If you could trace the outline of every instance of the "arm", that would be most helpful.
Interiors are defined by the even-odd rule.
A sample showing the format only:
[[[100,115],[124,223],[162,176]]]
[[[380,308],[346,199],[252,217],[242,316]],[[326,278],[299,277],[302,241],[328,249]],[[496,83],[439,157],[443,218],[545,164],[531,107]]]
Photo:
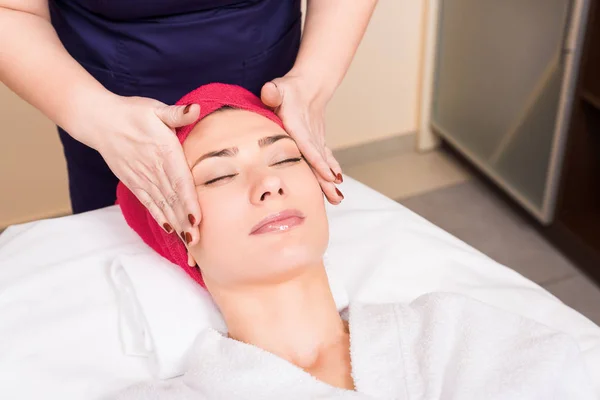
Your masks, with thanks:
[[[82,109],[88,104],[104,103],[117,96],[108,91],[71,57],[63,46],[50,22],[48,0],[0,0],[0,80],[18,95],[38,109],[55,123],[61,126],[78,140],[88,144],[91,138],[83,136],[85,122]]]
[[[366,29],[375,7],[377,0],[308,0],[306,17],[302,41],[297,59],[290,75],[297,75],[305,77],[305,81],[318,98],[324,103],[328,102],[343,79],[348,69]]]
[[[314,170],[323,191],[330,203],[337,204],[343,200],[343,195],[335,185],[342,182],[341,168],[330,149],[325,146],[324,114],[326,106],[344,77],[355,54],[378,0],[308,0],[307,14],[300,49],[294,66],[285,76],[266,83],[261,90],[262,101],[268,106],[273,108],[282,120],[286,129],[296,142],[300,150]]]
[[[55,123],[65,129],[75,139],[99,151],[114,174],[125,184],[148,209],[157,222],[169,233],[174,229],[178,232],[188,231],[192,236],[192,244],[197,242],[199,235],[198,230],[201,214],[191,173],[178,140],[172,132],[173,128],[189,124],[197,118],[199,108],[195,107],[187,113],[183,107],[169,107],[155,100],[143,98],[124,98],[107,90],[92,76],[66,51],[50,21],[48,0],[0,0],[0,80],[17,94],[42,112]]]

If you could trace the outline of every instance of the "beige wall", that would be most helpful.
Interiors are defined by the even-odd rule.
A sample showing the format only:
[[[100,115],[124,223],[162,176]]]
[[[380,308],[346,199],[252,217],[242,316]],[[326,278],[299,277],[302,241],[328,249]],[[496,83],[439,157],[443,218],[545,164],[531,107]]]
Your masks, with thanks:
[[[0,85],[0,136],[1,140],[0,153],[0,229],[12,224],[58,215],[62,215],[70,212],[65,162],[62,155],[62,148],[54,125],[39,112],[7,89],[4,85]]]
[[[334,149],[357,145],[398,134],[414,133],[417,126],[418,91],[423,5],[423,0],[380,0],[363,42],[345,79],[329,106],[327,115],[328,145]],[[0,147],[0,229],[12,224],[68,213],[69,208],[66,168],[59,140],[54,125],[32,107],[17,97],[4,86],[0,84],[0,132],[2,143]]]
[[[337,149],[361,144],[394,135],[416,133],[418,121],[419,87],[425,0],[379,0],[378,4],[368,29],[344,81],[336,93],[329,106],[327,114],[327,142],[330,147]]]

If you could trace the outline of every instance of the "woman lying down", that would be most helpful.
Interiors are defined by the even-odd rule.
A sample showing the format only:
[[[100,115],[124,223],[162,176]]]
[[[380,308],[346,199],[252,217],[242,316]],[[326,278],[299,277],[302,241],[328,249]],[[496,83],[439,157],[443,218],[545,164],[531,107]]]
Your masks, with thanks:
[[[199,243],[188,249],[176,234],[167,235],[124,186],[118,186],[118,200],[127,222],[152,248],[182,268],[212,295],[228,327],[228,335],[209,329],[199,334],[188,356],[187,373],[171,380],[141,383],[111,397],[121,399],[545,399],[593,399],[592,387],[576,343],[567,335],[460,295],[437,293],[427,294],[408,304],[352,304],[340,316],[329,287],[323,261],[329,235],[323,193],[312,171],[274,114],[263,108],[259,99],[239,87],[212,83],[185,96],[179,104],[200,103],[201,111],[198,123],[177,130],[195,180],[202,212]]]

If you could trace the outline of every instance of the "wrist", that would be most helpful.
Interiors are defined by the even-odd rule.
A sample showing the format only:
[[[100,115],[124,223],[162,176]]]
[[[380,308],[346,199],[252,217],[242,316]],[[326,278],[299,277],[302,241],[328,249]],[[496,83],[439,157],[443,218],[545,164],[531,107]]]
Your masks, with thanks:
[[[88,88],[83,88],[71,94],[70,99],[65,105],[64,109],[63,128],[75,139],[88,146],[97,150],[99,145],[99,140],[106,135],[106,126],[116,117],[116,113],[121,97],[103,88],[95,88],[91,90]]]
[[[324,69],[322,69],[317,66],[311,66],[295,65],[286,76],[295,78],[299,83],[300,89],[304,92],[306,97],[313,103],[321,105],[324,107],[331,99],[338,85],[336,80],[326,74]]]

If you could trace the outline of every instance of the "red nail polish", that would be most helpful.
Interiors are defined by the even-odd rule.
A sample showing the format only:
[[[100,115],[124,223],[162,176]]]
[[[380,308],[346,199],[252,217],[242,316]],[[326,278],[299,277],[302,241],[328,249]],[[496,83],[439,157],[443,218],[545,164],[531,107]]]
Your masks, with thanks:
[[[192,235],[188,232],[186,232],[185,235],[185,240],[187,244],[191,244],[190,243],[192,240]]]
[[[185,233],[183,230],[180,234],[180,237],[183,239],[181,240],[185,240]]]
[[[191,225],[194,225],[196,221],[195,217],[191,214],[188,214],[188,219]]]
[[[344,198],[344,197],[340,190],[337,188],[336,187],[336,192],[340,198],[341,197],[343,200]]]
[[[171,233],[173,229],[172,228],[169,223],[164,223],[163,225],[163,229],[164,228],[166,232],[170,234]]]
[[[191,104],[188,105],[184,108],[183,113],[186,114],[188,113],[191,107]]]
[[[341,183],[343,183],[343,177],[341,173],[338,173],[336,177],[337,177],[337,180]]]

